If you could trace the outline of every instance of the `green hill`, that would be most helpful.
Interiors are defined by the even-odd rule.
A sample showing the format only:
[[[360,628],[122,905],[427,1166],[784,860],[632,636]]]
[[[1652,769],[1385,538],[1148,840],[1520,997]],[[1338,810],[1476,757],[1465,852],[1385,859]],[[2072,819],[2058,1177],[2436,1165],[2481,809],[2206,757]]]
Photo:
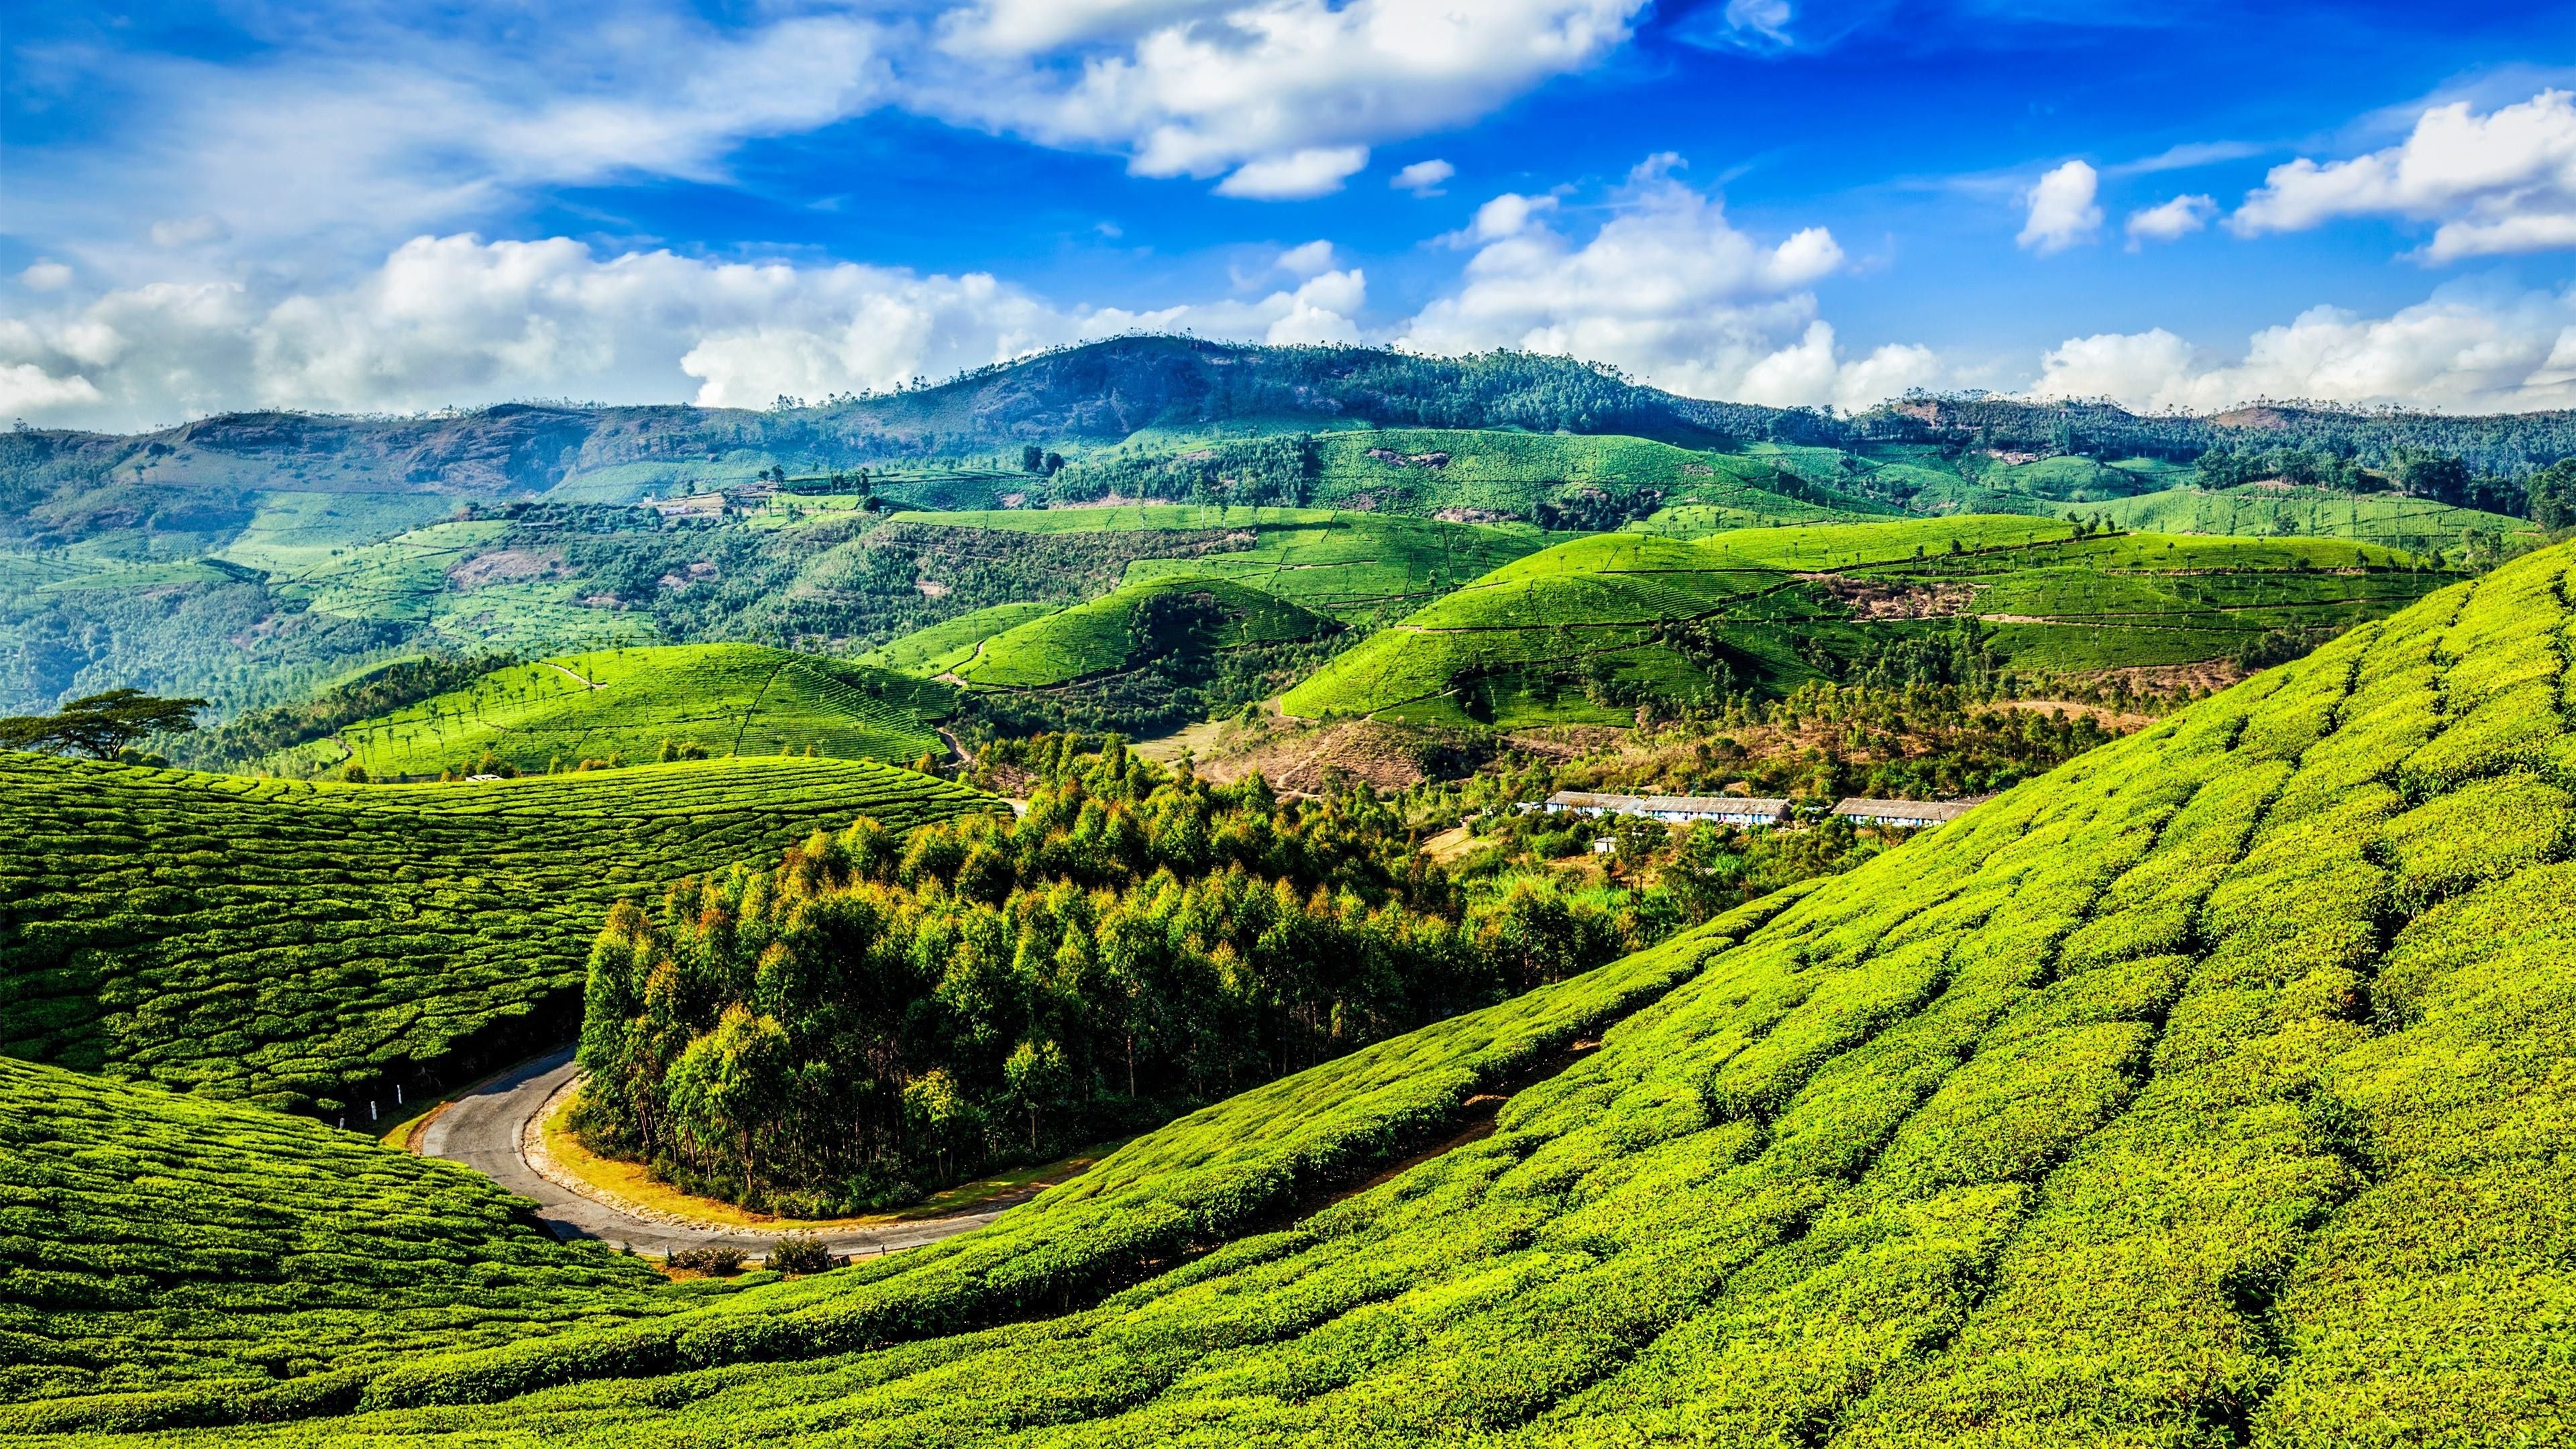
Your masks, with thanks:
[[[1099,599],[1029,621],[986,640],[975,654],[952,672],[969,687],[1041,689],[1135,668],[1169,653],[1197,661],[1252,646],[1305,641],[1333,631],[1332,621],[1272,595],[1223,578],[1184,573],[1126,584]]]
[[[590,943],[610,902],[785,847],[866,814],[896,829],[992,806],[989,795],[876,762],[729,759],[487,783],[409,786],[305,784],[81,762],[0,752],[0,1053],[284,1108],[337,1114],[407,1081],[414,1090],[569,1025]]]
[[[1033,602],[993,605],[908,634],[859,657],[859,664],[924,679],[936,678],[972,658],[980,644],[998,634],[1056,611],[1061,605]]]
[[[2576,828],[2563,644],[2572,549],[2555,548],[2454,587],[2004,795],[1866,865],[1586,976],[1334,1061],[1156,1131],[985,1232],[827,1275],[748,1290],[681,1317],[391,1365],[363,1387],[359,1415],[197,1434],[191,1442],[340,1444],[468,1433],[488,1442],[954,1444],[1605,1445],[1674,1442],[1833,1446],[2552,1444],[2576,1434],[2566,1383],[2567,1304],[2576,1298],[2575,928],[2566,912]]]
[[[1486,525],[1342,510],[1152,504],[946,514],[900,514],[894,521],[1025,535],[1164,533],[1206,542],[1181,557],[1140,557],[1127,565],[1124,583],[1177,575],[1200,575],[1232,580],[1347,623],[1396,618],[1469,581],[1546,546],[1547,536],[1528,524]],[[978,612],[997,620],[998,609]]]
[[[2173,533],[2332,537],[2435,555],[2458,547],[2471,529],[2506,536],[2537,532],[2527,520],[2393,494],[2351,494],[2310,487],[2267,487],[2257,484],[2221,490],[2177,488],[2114,501],[2095,510],[2119,527]]]
[[[466,688],[342,730],[337,737],[350,759],[377,777],[430,776],[490,752],[524,772],[622,753],[630,762],[654,759],[663,740],[700,743],[715,754],[764,754],[807,748],[836,757],[909,761],[943,747],[929,725],[949,712],[948,691],[901,675],[800,653],[744,643],[624,648],[558,658],[494,672]]]
[[[496,1346],[678,1310],[705,1295],[669,1289],[657,1274],[596,1244],[564,1245],[523,1217],[523,1205],[476,1171],[399,1152],[305,1119],[0,1058],[0,1402],[165,1390],[143,1425],[334,1407],[353,1403],[368,1365],[427,1348]]]
[[[1723,533],[1695,541],[1623,533],[1575,540],[1505,567],[1355,647],[1282,699],[1292,714],[1405,712],[1405,717],[1450,723],[1478,715],[1505,724],[1560,719],[1622,723],[1642,701],[1691,702],[1731,688],[1784,689],[1832,670],[1858,669],[1903,641],[1951,638],[1970,620],[1993,666],[2037,675],[2224,660],[2270,632],[2328,630],[2391,611],[2448,581],[2387,550],[2332,541],[2103,536],[2079,537],[2064,523],[2002,516]]]

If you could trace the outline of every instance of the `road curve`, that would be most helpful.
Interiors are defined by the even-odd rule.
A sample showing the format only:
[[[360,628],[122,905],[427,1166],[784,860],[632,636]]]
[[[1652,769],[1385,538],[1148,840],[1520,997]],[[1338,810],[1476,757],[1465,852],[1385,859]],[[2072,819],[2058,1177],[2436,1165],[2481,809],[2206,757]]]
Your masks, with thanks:
[[[591,1238],[656,1256],[699,1244],[718,1243],[741,1248],[749,1258],[764,1257],[778,1231],[697,1221],[616,1202],[577,1182],[547,1157],[537,1127],[556,1096],[570,1088],[576,1073],[570,1047],[516,1067],[457,1099],[419,1132],[415,1147],[421,1154],[458,1162],[486,1174],[506,1189],[536,1203],[538,1215],[560,1238]],[[974,1212],[815,1233],[833,1252],[857,1257],[884,1254],[937,1241],[980,1227],[1031,1194],[1020,1194]]]

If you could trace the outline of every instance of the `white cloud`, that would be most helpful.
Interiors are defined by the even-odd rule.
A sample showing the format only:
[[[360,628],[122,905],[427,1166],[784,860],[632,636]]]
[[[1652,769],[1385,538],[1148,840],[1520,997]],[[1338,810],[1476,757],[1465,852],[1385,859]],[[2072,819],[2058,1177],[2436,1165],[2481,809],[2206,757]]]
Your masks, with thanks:
[[[1215,188],[1218,194],[1242,198],[1279,200],[1311,198],[1340,190],[1348,177],[1367,166],[1368,148],[1366,147],[1312,148],[1248,162],[1231,173]]]
[[[2155,206],[2131,212],[2125,226],[2130,250],[2136,251],[2144,241],[2169,242],[2204,229],[2218,208],[2215,199],[2206,195],[2182,195]]]
[[[2359,405],[2384,404],[2462,411],[2511,411],[2576,407],[2576,293],[2497,294],[2470,288],[2444,288],[2425,301],[2381,319],[2321,306],[2252,336],[2242,362],[2211,361],[2185,340],[2163,329],[2071,339],[2045,355],[2035,394],[2047,396],[2110,396],[2133,408],[2208,411],[2261,397],[2313,399]]]
[[[1335,253],[1334,245],[1327,239],[1319,239],[1282,251],[1275,264],[1277,268],[1299,278],[1310,278],[1331,269]]]
[[[2083,160],[2071,160],[2046,173],[2024,196],[2027,209],[2026,223],[2017,237],[2017,244],[2044,256],[2096,239],[2104,216],[2096,201],[2099,173]]]
[[[41,259],[19,272],[20,285],[31,291],[40,292],[59,291],[69,286],[74,278],[73,270],[68,265],[48,259]]]
[[[1864,409],[1918,387],[1930,386],[1945,380],[1948,371],[1929,348],[1890,343],[1857,360],[1843,361],[1837,349],[1833,326],[1822,320],[1811,321],[1800,341],[1762,358],[1748,369],[1730,399],[1777,406],[1832,405],[1848,410]]]
[[[1671,157],[1658,157],[1639,168],[1594,236],[1579,245],[1546,222],[1555,200],[1504,194],[1485,204],[1464,239],[1480,244],[1456,290],[1426,307],[1404,328],[1398,345],[1430,353],[1516,348],[1610,362],[1652,384],[1695,395],[1808,404],[1843,403],[1901,373],[1906,385],[1931,380],[1932,359],[1919,349],[1885,349],[1855,363],[1838,359],[1832,329],[1817,322],[1811,284],[1841,267],[1844,254],[1827,231],[1811,227],[1767,247],[1730,225],[1719,202],[1670,178]]]
[[[983,0],[943,19],[934,46],[899,68],[906,105],[933,115],[1022,134],[1048,144],[1122,149],[1138,175],[1204,177],[1228,172],[1227,194],[1273,198],[1319,195],[1358,169],[1369,146],[1470,121],[1556,76],[1582,70],[1625,42],[1648,0],[1483,0],[1471,6],[1395,0],[1083,0],[1062,6],[1029,0]]]
[[[180,219],[155,220],[148,233],[153,245],[166,249],[172,249],[227,239],[231,234],[230,227],[220,218],[209,214]]]
[[[1489,242],[1518,235],[1529,227],[1535,217],[1558,208],[1558,198],[1550,195],[1526,196],[1515,193],[1503,193],[1482,204],[1474,214],[1469,227],[1449,238],[1453,243],[1467,245]]]
[[[781,394],[805,397],[882,387],[1020,355],[1048,345],[1145,328],[1276,343],[1357,340],[1367,290],[1360,270],[1331,268],[1329,242],[1292,250],[1299,285],[1262,298],[1141,311],[1061,307],[986,274],[926,275],[883,267],[701,261],[658,250],[601,257],[574,239],[490,242],[459,235],[415,238],[346,290],[255,295],[244,283],[160,284],[114,292],[40,318],[0,319],[0,410],[59,425],[129,428],[248,406],[401,411],[543,393],[649,403],[689,396],[708,406],[765,406]]]
[[[2434,263],[2475,256],[2576,247],[2576,105],[2567,91],[2544,90],[2529,100],[2480,116],[2466,100],[2425,109],[2402,144],[2324,165],[2304,157],[2273,169],[2230,219],[2231,228],[2245,235],[2310,229],[2340,217],[2377,215],[2440,223],[2422,257]]]
[[[1456,175],[1456,168],[1444,159],[1433,158],[1409,164],[1394,174],[1390,181],[1391,187],[1410,191],[1417,196],[1427,197],[1444,194],[1440,187]]]

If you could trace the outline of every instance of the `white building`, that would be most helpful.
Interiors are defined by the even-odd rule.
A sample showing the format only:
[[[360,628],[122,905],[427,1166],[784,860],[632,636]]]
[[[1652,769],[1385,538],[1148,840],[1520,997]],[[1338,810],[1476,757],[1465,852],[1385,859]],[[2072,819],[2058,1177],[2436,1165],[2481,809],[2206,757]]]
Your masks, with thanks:
[[[1571,791],[1559,791],[1549,797],[1544,806],[1549,813],[1575,813],[1595,816],[1622,815],[1653,819],[1673,824],[1716,823],[1743,826],[1775,826],[1785,822],[1789,814],[1788,800],[1727,796],[1647,796]]]
[[[1860,823],[1900,828],[1924,828],[1948,823],[1957,819],[1980,802],[1976,800],[1944,801],[1906,801],[1851,798],[1840,801],[1832,810],[1831,815],[1852,819]]]

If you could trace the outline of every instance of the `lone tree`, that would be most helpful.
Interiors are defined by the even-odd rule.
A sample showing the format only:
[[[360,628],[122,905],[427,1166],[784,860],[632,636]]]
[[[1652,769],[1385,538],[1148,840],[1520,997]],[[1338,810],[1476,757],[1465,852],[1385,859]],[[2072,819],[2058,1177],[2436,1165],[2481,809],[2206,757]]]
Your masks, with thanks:
[[[112,759],[138,741],[152,735],[186,733],[196,730],[195,712],[208,706],[204,699],[169,699],[150,696],[129,687],[77,699],[55,715],[0,718],[0,747],[53,752],[70,751],[98,759]]]

